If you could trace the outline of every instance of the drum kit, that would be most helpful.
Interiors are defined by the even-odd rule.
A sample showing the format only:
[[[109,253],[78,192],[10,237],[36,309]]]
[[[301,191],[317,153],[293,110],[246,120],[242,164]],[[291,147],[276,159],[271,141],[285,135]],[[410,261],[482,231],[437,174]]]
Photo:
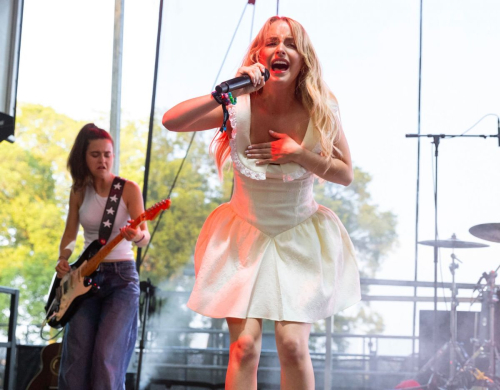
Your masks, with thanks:
[[[459,240],[454,234],[450,239],[420,241],[419,244],[440,248],[448,248],[453,249],[449,268],[452,276],[451,293],[450,328],[451,339],[437,350],[433,357],[420,369],[419,374],[426,372],[431,372],[427,385],[421,388],[441,390],[460,390],[464,389],[480,390],[493,389],[500,390],[500,377],[496,376],[496,364],[500,363],[497,347],[500,340],[495,341],[495,327],[500,327],[500,323],[495,325],[495,309],[497,305],[499,293],[495,284],[495,280],[499,267],[494,271],[482,273],[475,290],[479,290],[479,299],[481,303],[478,325],[474,336],[471,340],[475,349],[470,357],[461,344],[457,342],[457,309],[458,303],[455,279],[455,272],[461,262],[454,254],[454,249],[480,248],[490,246],[485,244]],[[474,226],[468,230],[474,236],[491,242],[500,243],[500,223],[488,223]],[[443,365],[437,364],[443,360],[447,362],[446,366],[448,372],[442,372]],[[434,342],[436,339],[436,323],[434,329]],[[433,321],[436,322],[436,314]]]

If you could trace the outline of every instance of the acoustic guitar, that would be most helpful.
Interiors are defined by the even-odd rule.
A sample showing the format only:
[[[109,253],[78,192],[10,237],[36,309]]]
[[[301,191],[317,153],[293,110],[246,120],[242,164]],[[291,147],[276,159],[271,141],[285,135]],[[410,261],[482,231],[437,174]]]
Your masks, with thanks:
[[[62,343],[53,343],[44,347],[41,352],[41,369],[29,383],[26,390],[54,390],[58,389],[58,378],[62,347]]]

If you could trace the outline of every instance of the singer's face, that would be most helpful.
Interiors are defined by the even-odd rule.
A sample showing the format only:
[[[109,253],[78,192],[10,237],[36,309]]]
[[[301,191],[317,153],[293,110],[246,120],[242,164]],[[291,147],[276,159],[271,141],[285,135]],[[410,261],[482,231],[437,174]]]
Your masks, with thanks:
[[[289,26],[285,21],[277,21],[271,25],[269,30],[265,38],[264,45],[260,50],[259,58],[259,62],[266,66],[270,71],[270,79],[286,81],[294,81],[297,77],[303,64],[303,60],[297,49],[294,39]]]
[[[89,170],[94,178],[104,178],[110,173],[112,168],[114,155],[113,152],[113,146],[110,140],[104,139],[97,139],[89,142],[87,149],[86,156],[86,160],[87,166]]]

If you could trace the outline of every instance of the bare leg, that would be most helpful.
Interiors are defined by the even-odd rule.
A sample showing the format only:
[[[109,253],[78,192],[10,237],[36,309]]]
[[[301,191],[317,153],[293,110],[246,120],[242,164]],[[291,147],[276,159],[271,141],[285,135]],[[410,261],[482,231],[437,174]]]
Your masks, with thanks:
[[[275,329],[277,349],[281,367],[281,390],[314,390],[315,386],[315,381],[311,358],[310,357],[308,343],[311,326],[311,324],[305,323],[291,322],[284,321],[275,323]]]
[[[228,324],[230,336],[230,345],[228,369],[227,368],[225,390],[257,390],[257,370],[259,361],[262,342],[262,320],[250,318],[246,319],[226,318]]]

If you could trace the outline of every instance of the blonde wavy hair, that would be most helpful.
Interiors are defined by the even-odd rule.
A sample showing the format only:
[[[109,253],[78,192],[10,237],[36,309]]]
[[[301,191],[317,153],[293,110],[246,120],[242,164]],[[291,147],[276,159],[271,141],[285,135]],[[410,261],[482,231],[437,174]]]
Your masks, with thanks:
[[[341,152],[335,145],[338,139],[341,126],[340,119],[337,112],[337,100],[322,78],[321,66],[308,34],[300,23],[288,17],[273,16],[267,20],[251,44],[241,65],[246,66],[259,62],[260,49],[265,45],[265,40],[271,25],[278,21],[285,21],[289,26],[298,52],[303,60],[303,65],[297,78],[295,92],[301,100],[303,105],[307,109],[315,127],[319,132],[322,155],[327,156],[337,155],[341,157]],[[229,139],[227,132],[217,132],[211,144],[211,150],[214,156],[220,177],[222,177],[222,169],[224,164],[230,156]],[[262,89],[253,93],[260,94]]]

